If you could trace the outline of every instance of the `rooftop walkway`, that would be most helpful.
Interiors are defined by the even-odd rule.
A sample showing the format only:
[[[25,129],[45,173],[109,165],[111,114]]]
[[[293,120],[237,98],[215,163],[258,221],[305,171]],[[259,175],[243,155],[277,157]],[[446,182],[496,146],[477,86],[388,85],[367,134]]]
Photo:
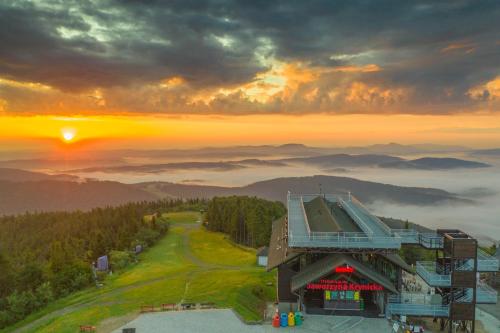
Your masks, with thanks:
[[[376,217],[369,213],[365,207],[353,197],[343,198],[337,195],[293,195],[289,194],[288,199],[288,247],[343,248],[368,249],[398,249],[401,245],[401,238],[391,233],[391,229]]]

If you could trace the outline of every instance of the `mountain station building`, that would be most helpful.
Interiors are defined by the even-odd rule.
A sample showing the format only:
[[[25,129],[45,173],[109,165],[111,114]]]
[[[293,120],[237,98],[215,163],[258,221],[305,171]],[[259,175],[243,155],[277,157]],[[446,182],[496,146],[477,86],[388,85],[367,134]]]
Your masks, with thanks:
[[[451,331],[453,327],[461,326],[474,333],[475,306],[479,303],[497,303],[497,291],[480,281],[480,272],[496,272],[499,268],[499,260],[478,249],[477,240],[459,230],[394,229],[372,214],[352,194],[326,195],[298,195],[289,193],[287,199],[288,215],[274,222],[268,255],[268,270],[277,269],[277,300],[281,308],[299,309],[309,314],[340,315],[356,315],[370,317],[416,316],[440,318],[442,328]],[[407,245],[420,246],[435,253],[433,261],[417,262],[415,270],[398,255],[400,248]],[[403,285],[403,275],[413,276],[418,275],[427,287],[418,292],[408,292]]]

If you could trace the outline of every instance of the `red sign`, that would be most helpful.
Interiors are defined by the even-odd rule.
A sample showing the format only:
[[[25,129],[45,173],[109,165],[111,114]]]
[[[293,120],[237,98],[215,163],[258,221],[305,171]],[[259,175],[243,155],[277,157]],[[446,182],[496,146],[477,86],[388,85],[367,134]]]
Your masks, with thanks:
[[[379,291],[383,290],[383,286],[375,283],[359,284],[346,281],[336,280],[328,280],[324,279],[319,281],[319,283],[311,283],[307,284],[306,288],[310,290],[321,290],[342,291]]]
[[[354,273],[355,269],[352,267],[346,266],[342,266],[340,267],[336,267],[335,270],[336,273]]]

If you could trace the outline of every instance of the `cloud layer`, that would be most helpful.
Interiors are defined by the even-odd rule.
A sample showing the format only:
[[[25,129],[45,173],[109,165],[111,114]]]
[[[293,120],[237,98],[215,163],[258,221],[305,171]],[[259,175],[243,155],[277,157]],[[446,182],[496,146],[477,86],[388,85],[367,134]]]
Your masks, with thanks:
[[[61,1],[7,1],[0,3],[0,112],[17,113],[111,113],[115,112],[233,114],[272,113],[300,114],[314,112],[347,113],[423,113],[494,112],[500,108],[500,19],[500,4],[496,1],[407,2],[403,1],[169,1]]]

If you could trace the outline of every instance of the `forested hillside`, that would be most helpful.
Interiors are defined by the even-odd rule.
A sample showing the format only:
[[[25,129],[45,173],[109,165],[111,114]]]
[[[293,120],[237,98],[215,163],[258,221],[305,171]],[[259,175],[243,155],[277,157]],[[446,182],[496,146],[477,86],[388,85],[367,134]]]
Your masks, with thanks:
[[[229,187],[160,182],[151,182],[132,184],[126,184],[113,181],[101,181],[68,179],[69,175],[47,175],[42,173],[11,169],[0,168],[0,215],[18,214],[27,212],[88,210],[104,206],[116,206],[130,202],[151,201],[166,198],[201,198],[210,199],[216,196],[220,197],[236,195],[241,196],[256,196],[268,200],[286,202],[286,193],[318,193],[319,183],[327,193],[351,192],[365,204],[380,201],[410,205],[435,205],[441,203],[472,203],[473,201],[443,190],[433,188],[405,187],[334,176],[289,177],[266,180],[239,187]],[[256,160],[247,160],[243,163],[261,163]]]
[[[240,187],[229,187],[183,184],[160,182],[139,183],[132,185],[142,190],[165,197],[200,198],[209,198],[235,195],[242,196],[255,196],[269,200],[286,203],[287,192],[296,193],[318,193],[320,184],[325,193],[346,193],[350,191],[362,202],[368,204],[378,201],[382,201],[407,205],[434,205],[444,203],[472,203],[472,201],[446,191],[434,188],[412,187],[406,187],[361,180],[353,178],[333,176],[316,175],[304,177],[284,177],[261,181]]]
[[[111,264],[122,265],[126,261],[135,245],[150,246],[160,238],[168,230],[168,223],[157,217],[162,212],[191,209],[198,210],[205,206],[205,202],[193,200],[187,202],[179,200],[174,201],[165,200],[154,202],[131,203],[116,207],[97,208],[87,212],[77,212],[27,213],[23,215],[0,217],[0,328],[17,321],[55,299],[90,285],[93,281],[91,265],[99,256],[110,255]],[[151,218],[144,217],[153,214]]]
[[[97,207],[108,206],[116,206],[130,202],[151,201],[158,200],[157,196],[147,192],[122,183],[109,181],[87,181],[83,182],[52,180],[28,181],[6,181],[0,180],[0,215],[17,214],[27,212],[37,212],[89,210]]]
[[[254,197],[240,196],[233,196],[229,197],[215,197],[209,202],[207,211],[205,217],[205,222],[209,230],[223,232],[229,235],[234,242],[248,246],[256,247],[268,245],[271,232],[272,222],[285,214],[286,210],[285,206],[280,202],[273,202]]]

